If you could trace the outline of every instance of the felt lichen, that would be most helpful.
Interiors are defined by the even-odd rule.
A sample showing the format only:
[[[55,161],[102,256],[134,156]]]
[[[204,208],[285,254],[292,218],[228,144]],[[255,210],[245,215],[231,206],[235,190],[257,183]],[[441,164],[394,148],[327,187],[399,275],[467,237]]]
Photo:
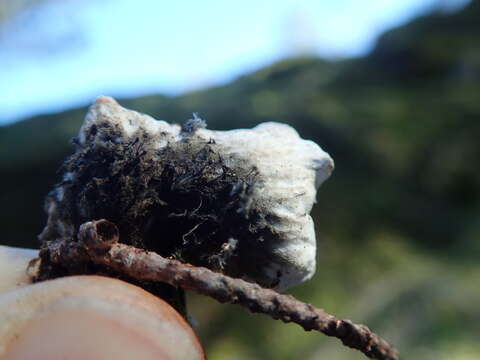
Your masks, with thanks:
[[[329,155],[313,142],[304,140],[288,125],[277,123],[263,123],[254,128],[225,131],[206,130],[205,122],[196,116],[181,127],[121,107],[112,98],[100,97],[90,109],[78,136],[74,141],[76,150],[63,166],[64,174],[62,180],[49,195],[46,204],[49,222],[40,236],[45,253],[58,241],[77,241],[79,225],[91,220],[106,219],[118,226],[121,243],[154,251],[161,255],[258,283],[263,286],[282,290],[309,279],[315,271],[316,242],[313,222],[309,214],[315,200],[317,187],[329,176],[333,168],[333,163]],[[48,256],[44,256],[41,270],[45,276],[60,269],[48,263]]]

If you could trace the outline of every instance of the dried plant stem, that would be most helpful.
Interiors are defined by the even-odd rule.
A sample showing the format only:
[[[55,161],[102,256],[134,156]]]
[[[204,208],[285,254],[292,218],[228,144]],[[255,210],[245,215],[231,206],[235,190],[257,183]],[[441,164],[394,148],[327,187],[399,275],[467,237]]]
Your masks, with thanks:
[[[167,259],[154,252],[150,252],[117,242],[118,238],[118,230],[115,225],[105,220],[83,223],[78,234],[79,243],[65,243],[61,246],[56,248],[51,254],[52,261],[60,262],[67,266],[70,261],[78,261],[78,256],[85,256],[89,261],[106,266],[122,274],[141,280],[164,282],[176,287],[187,289],[213,298],[222,303],[238,304],[246,307],[253,312],[263,313],[286,322],[293,322],[303,327],[306,331],[317,330],[328,336],[337,337],[346,346],[360,350],[368,357],[381,360],[398,360],[398,353],[394,348],[364,325],[355,324],[348,320],[339,320],[323,310],[302,302],[289,295],[282,295],[273,290],[264,288],[256,284],[217,273],[205,268],[197,267],[174,260]]]

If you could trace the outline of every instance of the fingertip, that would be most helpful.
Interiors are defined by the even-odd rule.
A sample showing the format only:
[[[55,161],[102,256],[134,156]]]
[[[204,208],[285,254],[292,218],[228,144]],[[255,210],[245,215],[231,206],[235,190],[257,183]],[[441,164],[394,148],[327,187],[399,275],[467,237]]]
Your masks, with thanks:
[[[139,359],[143,360],[158,359],[183,359],[187,360],[205,359],[202,347],[192,329],[186,322],[171,306],[147,292],[130,284],[118,280],[96,276],[80,276],[59,279],[35,284],[0,296],[0,322],[9,322],[9,326],[4,326],[0,333],[0,358],[9,360],[32,359],[54,359],[59,358],[72,360],[83,359]]]

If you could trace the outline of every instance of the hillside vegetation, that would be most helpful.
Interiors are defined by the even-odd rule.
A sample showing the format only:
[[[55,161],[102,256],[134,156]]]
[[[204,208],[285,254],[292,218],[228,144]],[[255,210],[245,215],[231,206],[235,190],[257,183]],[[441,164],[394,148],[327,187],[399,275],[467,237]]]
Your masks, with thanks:
[[[474,0],[465,9],[453,14],[433,13],[384,34],[370,54],[362,58],[331,62],[315,58],[288,59],[240,78],[229,84],[176,97],[152,96],[119,101],[122,105],[171,122],[184,122],[195,111],[214,129],[249,127],[263,121],[281,121],[292,125],[306,138],[316,141],[335,159],[336,168],[332,177],[320,189],[314,215],[319,240],[318,271],[313,280],[293,291],[298,297],[343,317],[367,324],[399,347],[404,359],[480,359],[480,309],[480,266],[478,260],[480,249],[480,83],[480,2]],[[78,131],[86,110],[82,108],[58,114],[38,116],[0,129],[0,235],[3,244],[33,247],[45,221],[42,209],[43,197],[58,179],[57,171],[66,155],[73,151],[68,141]],[[294,325],[285,325],[260,316],[249,316],[240,308],[219,305],[210,300],[192,296],[192,312],[199,324],[199,332],[211,359],[363,359],[361,355],[340,346],[334,340],[304,332]]]

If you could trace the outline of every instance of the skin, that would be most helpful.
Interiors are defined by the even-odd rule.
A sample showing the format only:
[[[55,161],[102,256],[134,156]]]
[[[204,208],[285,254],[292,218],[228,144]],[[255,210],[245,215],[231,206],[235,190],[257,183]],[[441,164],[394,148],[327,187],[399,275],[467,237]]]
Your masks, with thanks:
[[[190,326],[176,311],[165,302],[140,288],[119,280],[97,276],[79,276],[69,277],[31,284],[25,270],[30,260],[36,256],[36,251],[0,246],[0,358],[7,360],[34,359],[118,359],[163,360],[173,359],[184,360],[205,359],[202,347]]]

